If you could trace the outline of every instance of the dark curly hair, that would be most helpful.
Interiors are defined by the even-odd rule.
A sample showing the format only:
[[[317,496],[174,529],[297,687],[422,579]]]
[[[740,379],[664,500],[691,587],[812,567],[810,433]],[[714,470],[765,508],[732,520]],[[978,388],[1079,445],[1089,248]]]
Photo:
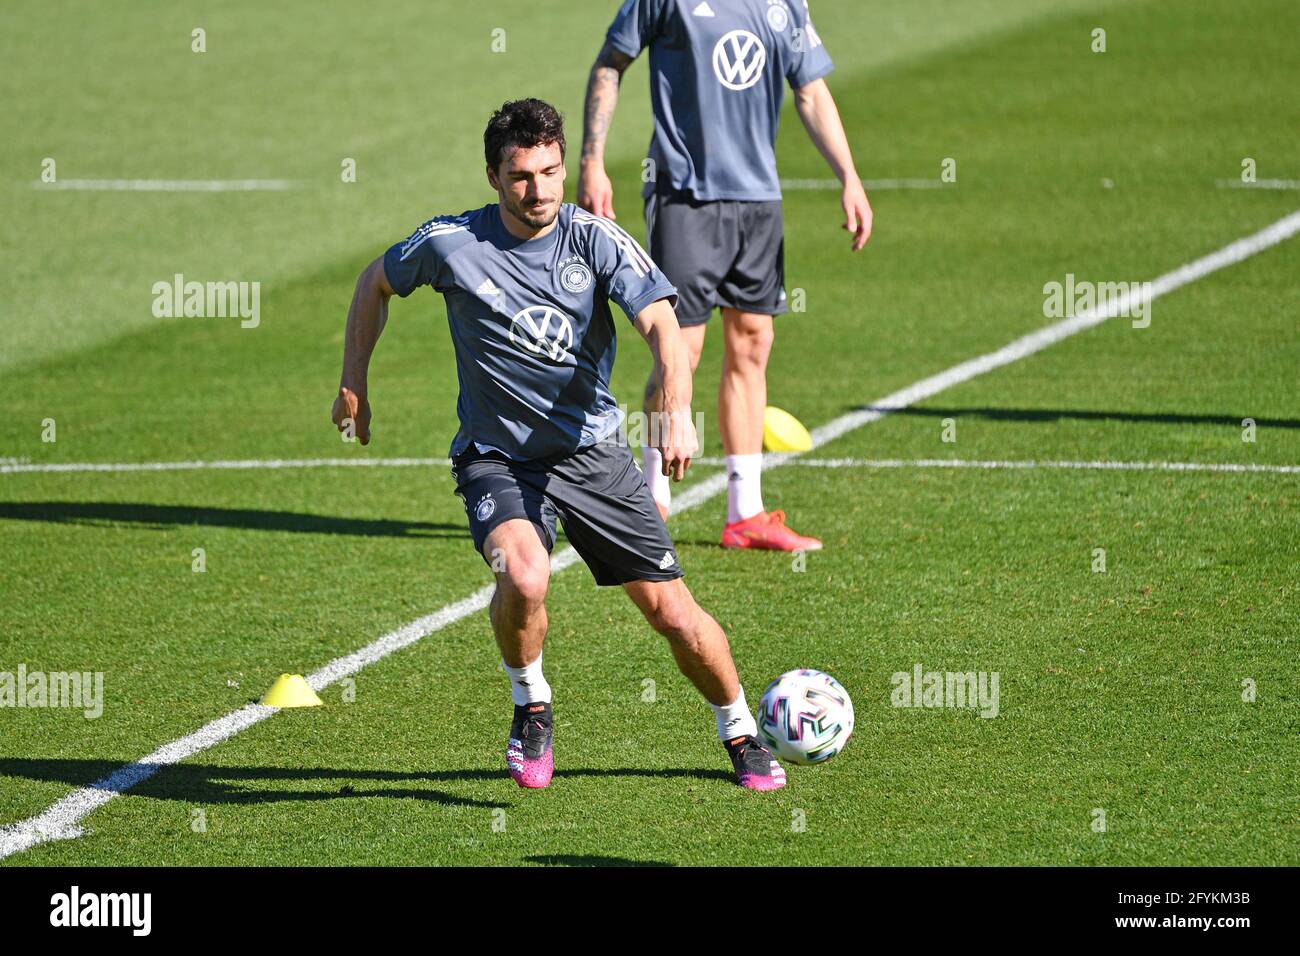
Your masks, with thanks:
[[[498,168],[510,146],[530,148],[540,145],[558,144],[563,159],[566,148],[562,116],[552,105],[538,99],[528,98],[505,103],[491,116],[484,134],[484,152],[487,165],[494,170]]]

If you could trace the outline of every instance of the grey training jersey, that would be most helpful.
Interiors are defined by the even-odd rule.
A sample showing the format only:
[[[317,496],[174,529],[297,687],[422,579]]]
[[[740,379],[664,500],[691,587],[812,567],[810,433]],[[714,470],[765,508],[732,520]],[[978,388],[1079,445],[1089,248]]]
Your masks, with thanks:
[[[806,0],[625,0],[606,36],[611,46],[634,58],[648,45],[654,130],[649,154],[661,179],[701,200],[773,201],[781,198],[774,151],[785,80],[796,89],[830,73],[833,65],[808,15]],[[653,181],[646,186],[647,197],[654,188]]]
[[[676,303],[676,291],[633,238],[612,222],[563,203],[553,229],[545,236],[523,241],[505,230],[497,204],[425,222],[406,240],[389,248],[384,257],[385,274],[395,293],[404,297],[423,284],[444,294],[459,380],[457,410],[460,426],[449,453],[455,458],[473,441],[498,450],[518,461],[568,454],[608,436],[618,429],[622,417],[608,386],[616,349],[616,331],[608,304],[612,298],[631,319],[650,303],[665,297]]]

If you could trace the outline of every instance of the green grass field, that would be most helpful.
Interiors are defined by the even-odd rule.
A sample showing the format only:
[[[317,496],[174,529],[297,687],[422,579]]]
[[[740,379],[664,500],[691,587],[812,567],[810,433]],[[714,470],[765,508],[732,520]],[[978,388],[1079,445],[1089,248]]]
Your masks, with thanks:
[[[1295,865],[1300,862],[1299,473],[866,466],[876,460],[1184,462],[1300,466],[1300,238],[1293,238],[1155,300],[1148,329],[1118,318],[842,436],[812,455],[860,462],[840,469],[791,463],[764,477],[766,501],[828,545],[796,572],[790,556],[720,550],[721,495],[670,520],[690,586],[728,631],[751,704],[778,673],[801,666],[828,670],[854,695],[858,725],[849,747],[826,766],[792,768],[786,790],[761,796],[731,786],[710,713],[620,589],[597,589],[580,563],[552,579],[546,673],[555,691],[557,779],[547,792],[521,792],[502,767],[511,704],[485,613],[475,613],[360,671],[351,703],[332,685],[321,708],[283,711],[153,777],[82,819],[83,833],[6,856],[3,865],[314,864],[882,864]],[[368,448],[342,444],[329,419],[352,283],[365,263],[428,217],[493,201],[482,175],[481,127],[501,100],[537,94],[568,114],[572,199],[585,75],[616,2],[452,4],[231,3],[196,11],[154,1],[105,10],[23,0],[0,10],[2,131],[1,465],[192,460],[441,457],[455,431],[455,376],[442,299],[427,291],[394,305],[370,375],[376,437]],[[834,190],[786,193],[787,287],[805,289],[808,311],[779,318],[768,397],[813,427],[1044,326],[1044,282],[1151,280],[1300,209],[1297,190],[1223,187],[1253,158],[1260,179],[1299,181],[1300,11],[1289,1],[860,3],[820,0],[812,8],[838,70],[830,78],[864,178],[938,178],[944,158],[957,160],[957,181],[935,189],[871,190],[877,227],[865,252],[850,256]],[[0,473],[0,671],[103,671],[104,712],[0,708],[0,825],[14,823],[259,697],[282,671],[308,673],[488,584],[446,467]],[[174,275],[262,282],[261,321],[154,318],[151,285]],[[924,668],[1001,674],[999,716],[890,706],[891,673]],[[644,61],[627,75],[609,150],[620,223],[642,236],[636,176],[650,129]],[[298,188],[244,194],[33,189],[47,157],[61,179],[292,179]],[[784,177],[830,175],[788,107],[778,148]],[[713,410],[722,348],[715,330],[695,382],[707,457],[720,456]],[[638,335],[624,322],[614,394],[634,405],[649,363]],[[193,28],[206,29],[207,53],[190,52]],[[191,572],[192,549],[205,549],[207,573]],[[343,159],[356,160],[357,182],[340,182]],[[1106,29],[1107,52],[1091,52],[1095,27]],[[685,487],[719,470],[700,463]]]

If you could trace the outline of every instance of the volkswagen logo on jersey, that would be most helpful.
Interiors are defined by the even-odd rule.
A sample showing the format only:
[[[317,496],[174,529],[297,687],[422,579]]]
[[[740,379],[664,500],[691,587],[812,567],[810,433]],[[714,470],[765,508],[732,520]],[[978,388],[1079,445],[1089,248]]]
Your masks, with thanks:
[[[552,306],[534,305],[522,309],[513,317],[510,329],[511,344],[558,363],[567,358],[574,343],[574,333],[571,318]]]
[[[560,280],[563,287],[568,292],[577,294],[583,292],[590,286],[592,279],[592,272],[584,262],[575,262],[562,267],[560,275]]]
[[[758,36],[746,30],[736,29],[727,33],[718,41],[713,50],[712,63],[715,74],[724,87],[734,90],[745,90],[756,84],[762,75],[766,60],[766,51]]]

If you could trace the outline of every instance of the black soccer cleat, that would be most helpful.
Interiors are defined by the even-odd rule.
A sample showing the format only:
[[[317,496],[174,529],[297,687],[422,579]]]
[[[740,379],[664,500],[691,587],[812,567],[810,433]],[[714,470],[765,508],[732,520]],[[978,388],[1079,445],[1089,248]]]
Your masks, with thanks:
[[[737,782],[741,786],[751,790],[764,791],[780,789],[786,784],[785,771],[766,748],[752,734],[726,741],[725,746],[732,760]]]

